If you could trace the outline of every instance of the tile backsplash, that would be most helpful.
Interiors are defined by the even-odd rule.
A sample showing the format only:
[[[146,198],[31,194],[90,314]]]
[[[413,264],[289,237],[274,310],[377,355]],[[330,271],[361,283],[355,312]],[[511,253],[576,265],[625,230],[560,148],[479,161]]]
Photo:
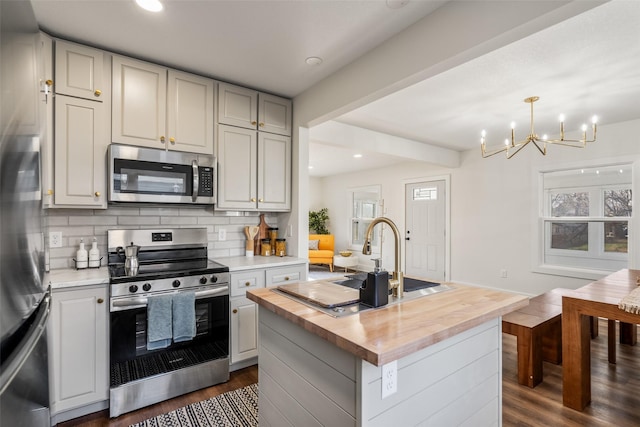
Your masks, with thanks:
[[[107,239],[107,231],[111,229],[150,229],[207,227],[209,241],[208,252],[210,258],[216,258],[245,255],[245,237],[243,232],[244,226],[259,224],[259,215],[253,213],[219,212],[209,207],[190,207],[186,208],[176,207],[111,207],[105,210],[65,209],[47,209],[48,232],[62,232],[61,248],[49,248],[47,232],[45,236],[45,246],[47,250],[47,264],[50,269],[73,268],[76,252],[79,247],[80,239],[84,240],[86,249],[90,250],[92,239],[96,238],[102,261],[101,265],[106,265]],[[265,221],[270,225],[277,226],[278,213],[265,214]],[[218,238],[220,228],[226,230],[226,239],[222,242]]]

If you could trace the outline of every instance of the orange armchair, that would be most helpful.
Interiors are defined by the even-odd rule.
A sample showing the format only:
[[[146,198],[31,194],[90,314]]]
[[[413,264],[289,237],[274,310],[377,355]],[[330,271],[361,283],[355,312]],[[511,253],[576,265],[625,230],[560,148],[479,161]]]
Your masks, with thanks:
[[[309,260],[310,264],[328,264],[332,273],[333,271],[334,243],[334,236],[330,234],[309,234],[309,241],[318,240],[319,242],[317,250],[313,249],[309,249]]]

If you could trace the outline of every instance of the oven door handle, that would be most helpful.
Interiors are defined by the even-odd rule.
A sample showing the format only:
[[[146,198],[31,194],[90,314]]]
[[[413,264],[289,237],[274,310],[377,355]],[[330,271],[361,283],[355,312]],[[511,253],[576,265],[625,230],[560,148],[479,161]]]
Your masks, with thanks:
[[[192,202],[196,202],[198,196],[199,182],[199,173],[198,164],[196,160],[192,160],[193,181],[192,196]]]
[[[147,305],[148,298],[144,297],[138,298],[128,298],[120,300],[116,300],[112,301],[112,307],[131,307],[136,306]],[[228,295],[228,287],[220,287],[215,289],[200,291],[195,292],[195,298],[200,299],[212,296],[219,295]]]

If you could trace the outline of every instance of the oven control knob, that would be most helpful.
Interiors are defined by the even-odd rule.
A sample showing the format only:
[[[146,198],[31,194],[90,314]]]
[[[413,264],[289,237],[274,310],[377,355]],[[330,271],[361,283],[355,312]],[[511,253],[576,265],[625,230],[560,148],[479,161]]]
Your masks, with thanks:
[[[202,276],[199,280],[200,284],[206,284],[208,280],[207,279],[205,276]]]
[[[132,293],[136,293],[138,290],[138,286],[136,285],[133,285],[129,286],[129,292]]]
[[[174,280],[172,283],[172,286],[175,288],[179,287],[181,284],[182,283],[178,280]]]
[[[218,277],[214,275],[211,278],[211,282],[214,283],[216,283],[218,281]]]
[[[151,285],[149,283],[145,283],[143,286],[143,290],[145,291],[149,291],[151,289]]]

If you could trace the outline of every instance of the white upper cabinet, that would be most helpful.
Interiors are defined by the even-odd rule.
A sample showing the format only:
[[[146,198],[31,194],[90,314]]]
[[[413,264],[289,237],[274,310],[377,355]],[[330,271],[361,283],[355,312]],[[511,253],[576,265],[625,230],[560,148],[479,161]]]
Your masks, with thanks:
[[[225,124],[288,136],[291,136],[291,128],[292,104],[290,100],[272,95],[266,94],[253,90],[225,83],[219,83],[218,89],[219,93],[218,102],[218,123]]]
[[[61,207],[72,205],[79,207],[102,208],[107,208],[106,185],[106,163],[105,159],[108,143],[104,129],[105,116],[103,103],[61,95],[57,95],[55,99],[55,132],[54,179],[55,183],[54,200],[55,205]]]
[[[175,150],[209,154],[213,154],[214,138],[214,113],[215,85],[213,80],[190,74],[169,69],[168,75],[167,112],[167,132],[169,136],[169,148]]]
[[[258,201],[257,208],[261,211],[288,211],[291,207],[291,139],[286,136],[259,132],[258,137]]]
[[[103,69],[104,55],[103,51],[96,49],[64,41],[56,41],[55,61],[56,79],[54,82],[56,93],[87,99],[98,101],[102,101],[104,88]]]
[[[213,118],[214,114],[215,84],[211,79],[172,70],[154,64],[123,57],[113,56],[113,101],[112,140],[119,143],[149,147],[208,154],[213,154],[214,148]]]

